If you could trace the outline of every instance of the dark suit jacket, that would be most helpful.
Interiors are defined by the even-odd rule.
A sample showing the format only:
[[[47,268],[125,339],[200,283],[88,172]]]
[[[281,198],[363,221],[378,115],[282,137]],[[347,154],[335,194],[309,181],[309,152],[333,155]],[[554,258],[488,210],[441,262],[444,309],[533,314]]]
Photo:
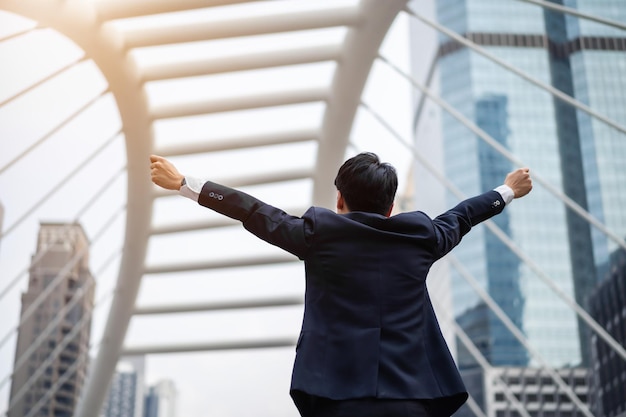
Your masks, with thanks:
[[[467,393],[441,332],[425,284],[427,274],[432,264],[456,246],[472,226],[501,212],[505,205],[499,192],[491,191],[467,200],[434,219],[421,212],[409,212],[387,218],[377,214],[358,212],[340,215],[323,208],[312,207],[301,217],[292,216],[245,193],[207,181],[200,194],[199,203],[227,216],[242,221],[245,228],[260,238],[293,254],[305,262],[306,280],[305,308],[302,329],[297,345],[290,393],[302,416],[308,416],[312,397],[324,397],[337,400],[362,398],[429,399],[435,416],[449,416],[466,401]]]

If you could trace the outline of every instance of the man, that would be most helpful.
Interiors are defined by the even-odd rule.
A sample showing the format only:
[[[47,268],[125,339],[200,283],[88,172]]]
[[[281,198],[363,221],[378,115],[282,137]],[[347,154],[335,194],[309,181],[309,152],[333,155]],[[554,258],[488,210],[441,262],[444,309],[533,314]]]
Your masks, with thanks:
[[[397,187],[397,173],[391,165],[381,162],[374,153],[362,153],[343,163],[336,177],[337,197],[336,212],[313,206],[301,217],[292,216],[249,195],[222,185],[183,176],[170,162],[160,156],[151,156],[151,177],[155,184],[195,200],[200,204],[241,222],[246,229],[260,238],[293,254],[305,262],[306,286],[304,315],[302,329],[297,345],[290,393],[302,417],[376,417],[451,416],[466,400],[468,395],[440,330],[426,287],[426,276],[433,263],[450,251],[473,226],[501,212],[511,200],[528,194],[533,186],[527,169],[519,169],[508,174],[504,184],[493,190],[465,201],[434,219],[421,212],[411,212],[390,216]]]

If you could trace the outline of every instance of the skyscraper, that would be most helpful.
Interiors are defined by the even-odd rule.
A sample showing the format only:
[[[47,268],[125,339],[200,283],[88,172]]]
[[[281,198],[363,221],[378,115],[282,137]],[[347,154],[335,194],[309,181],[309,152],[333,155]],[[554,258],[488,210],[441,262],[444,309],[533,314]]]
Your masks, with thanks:
[[[616,168],[626,166],[626,145],[623,136],[528,83],[516,75],[450,40],[442,38],[439,61],[441,95],[530,167],[618,232],[626,233],[626,217],[620,195],[626,190],[626,170]],[[437,4],[439,22],[471,39],[491,53],[546,84],[552,84],[619,122],[626,120],[626,84],[614,70],[626,66],[625,37],[611,37],[609,29],[599,30],[597,25],[585,24],[555,12],[544,11],[537,6],[515,2],[439,0]],[[506,312],[515,322],[521,324],[527,336],[547,360],[554,365],[575,364],[584,360],[578,340],[578,323],[572,311],[553,295],[524,267],[485,230],[470,236],[474,244],[462,246],[456,253],[505,310],[512,305],[518,306]],[[610,242],[545,190],[537,187],[530,199],[511,206],[498,225],[567,293],[584,305],[584,295],[598,279],[594,268],[606,262]],[[443,114],[443,128],[446,175],[469,195],[502,182],[502,173],[511,168],[509,162],[449,115]],[[626,5],[615,1],[577,1],[578,8],[597,15],[620,14],[626,17]],[[513,359],[503,357],[510,347],[499,349],[498,344],[504,336],[503,332],[490,330],[493,342],[486,351],[494,364],[511,364]],[[458,289],[457,315],[478,305],[477,297]],[[500,19],[503,14],[516,19]],[[525,361],[522,357],[514,360],[520,364]]]
[[[519,76],[444,35],[440,36],[437,58],[438,88],[441,97],[513,154],[531,169],[588,211],[619,236],[626,236],[626,138],[624,134],[533,85]],[[622,31],[523,2],[492,0],[434,0],[438,23],[471,40],[492,55],[541,82],[560,90],[621,125],[626,125],[626,80],[623,76],[626,65],[626,36]],[[559,367],[585,365],[589,359],[588,332],[573,311],[488,229],[481,226],[468,235],[453,254],[521,330],[531,345],[550,366]],[[603,275],[599,272],[616,244],[581,218],[543,187],[537,185],[528,198],[514,202],[494,222],[567,295],[586,308],[586,297]],[[501,184],[506,172],[514,168],[510,162],[450,114],[442,112],[441,134],[442,164],[446,177],[469,197]],[[456,320],[493,367],[533,367],[539,364],[500,322],[456,269],[450,267],[452,303]],[[626,22],[626,3],[620,0],[567,0],[554,2],[589,14]],[[457,360],[467,376],[475,376],[478,364],[459,342]],[[459,198],[449,193],[446,206],[453,206]]]
[[[103,409],[103,417],[135,417],[135,400],[137,381],[137,373],[131,368],[121,367],[119,363],[110,385],[109,390]]]
[[[102,411],[102,417],[143,417],[144,393],[145,388],[144,384],[145,356],[137,356],[135,357],[121,357],[117,365],[116,371],[110,384],[108,393],[104,403]]]
[[[177,392],[173,382],[170,380],[162,380],[149,387],[148,391],[145,397],[144,410],[144,417],[175,417],[176,413],[176,404]]]
[[[8,417],[36,416],[41,417],[72,417],[84,381],[88,363],[91,315],[94,293],[94,280],[88,268],[88,240],[81,226],[77,224],[42,223],[40,227],[36,250],[30,270],[28,289],[22,296],[22,305],[11,390]]]
[[[595,415],[610,417],[626,415],[626,363],[621,356],[615,354],[606,343],[595,335],[591,337],[591,364],[593,382],[592,395],[592,409]],[[626,250],[620,248],[612,253],[606,269],[606,277],[591,294],[589,299],[590,313],[622,346],[626,345]]]
[[[554,98],[554,103],[564,192],[620,237],[626,236],[626,216],[622,208],[626,200],[622,194],[626,189],[626,147],[624,134],[619,132],[585,113]],[[553,86],[574,97],[603,115],[623,125],[626,121],[626,82],[615,73],[626,70],[626,36],[623,31],[586,20],[569,18],[562,13],[546,10],[544,16],[548,41],[551,78]],[[601,266],[608,264],[610,252],[617,248],[616,243],[594,228],[589,228],[585,221],[568,209],[566,213],[575,298],[578,303],[588,309],[587,298],[597,283],[605,277]],[[626,17],[626,4],[618,0],[553,0],[557,4],[576,8],[583,13],[623,21]],[[583,327],[580,333],[583,363],[589,361],[588,331]]]

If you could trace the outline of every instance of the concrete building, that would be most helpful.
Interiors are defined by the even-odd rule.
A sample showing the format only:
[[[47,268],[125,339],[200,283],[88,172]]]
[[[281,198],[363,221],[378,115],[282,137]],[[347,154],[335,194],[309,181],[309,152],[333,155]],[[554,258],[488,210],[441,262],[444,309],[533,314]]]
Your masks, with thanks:
[[[498,417],[515,417],[520,415],[511,404],[506,395],[504,387],[499,381],[503,382],[510,392],[520,403],[531,417],[578,417],[584,415],[573,402],[570,397],[561,390],[550,375],[544,370],[534,368],[519,368],[504,367],[492,369],[485,380],[489,381],[485,388],[486,407],[487,415]],[[588,372],[587,368],[561,368],[556,371],[558,375],[572,390],[575,396],[584,404],[588,405],[589,397]]]
[[[21,323],[18,334],[8,416],[13,417],[35,416],[42,417],[71,417],[82,389],[88,364],[88,351],[90,336],[90,327],[95,283],[88,267],[88,240],[82,227],[76,224],[41,223],[35,253],[31,266],[27,293],[22,294]]]

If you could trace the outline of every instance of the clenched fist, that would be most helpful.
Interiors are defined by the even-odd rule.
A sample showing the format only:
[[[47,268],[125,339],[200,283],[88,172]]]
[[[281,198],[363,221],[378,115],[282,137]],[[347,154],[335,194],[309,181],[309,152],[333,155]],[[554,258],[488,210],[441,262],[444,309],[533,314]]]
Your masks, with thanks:
[[[169,160],[157,155],[151,155],[150,158],[151,163],[150,167],[151,171],[151,178],[153,183],[165,189],[172,190],[179,190],[184,177]]]
[[[504,183],[512,189],[514,193],[514,198],[519,198],[524,196],[528,194],[532,189],[532,181],[530,177],[529,170],[528,168],[520,168],[516,170],[509,173],[506,177]]]

